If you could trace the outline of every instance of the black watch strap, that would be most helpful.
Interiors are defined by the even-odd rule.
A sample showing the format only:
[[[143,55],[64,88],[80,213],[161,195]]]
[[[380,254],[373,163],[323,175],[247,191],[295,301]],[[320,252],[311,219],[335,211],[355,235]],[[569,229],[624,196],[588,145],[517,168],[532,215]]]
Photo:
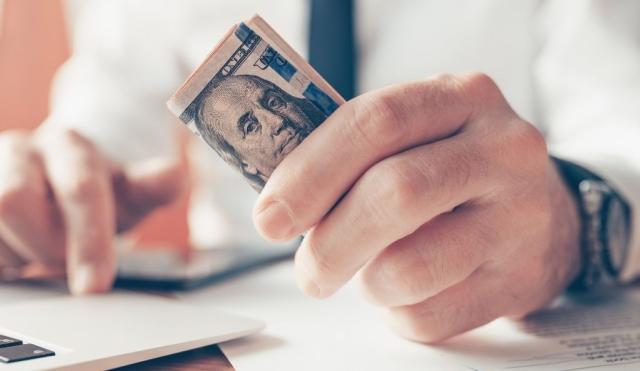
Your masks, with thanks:
[[[590,210],[590,205],[585,204],[584,188],[604,183],[602,178],[590,171],[572,162],[552,157],[561,173],[568,187],[571,191],[580,209],[581,229],[580,236],[581,258],[581,269],[579,275],[569,287],[573,290],[585,290],[597,285],[603,277],[613,278],[616,274],[611,271],[608,261],[607,238],[604,226],[606,222],[606,213],[601,211],[606,209],[611,193],[604,192],[600,194],[602,198],[599,209],[594,217],[594,210]]]
[[[579,185],[583,180],[590,179],[602,181],[602,178],[590,171],[574,163],[561,159],[555,157],[551,157],[559,169],[565,181],[576,198],[579,203],[580,201]]]

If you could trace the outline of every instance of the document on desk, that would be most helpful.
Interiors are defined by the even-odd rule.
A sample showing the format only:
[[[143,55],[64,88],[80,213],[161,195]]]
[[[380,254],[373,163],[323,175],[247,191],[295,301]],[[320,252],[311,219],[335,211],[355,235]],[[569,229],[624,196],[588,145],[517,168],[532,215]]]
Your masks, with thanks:
[[[581,295],[573,298],[565,298],[555,305],[530,316],[521,321],[513,321],[502,319],[462,336],[455,338],[440,346],[441,350],[450,355],[453,360],[472,370],[592,370],[640,370],[640,289],[623,289]]]

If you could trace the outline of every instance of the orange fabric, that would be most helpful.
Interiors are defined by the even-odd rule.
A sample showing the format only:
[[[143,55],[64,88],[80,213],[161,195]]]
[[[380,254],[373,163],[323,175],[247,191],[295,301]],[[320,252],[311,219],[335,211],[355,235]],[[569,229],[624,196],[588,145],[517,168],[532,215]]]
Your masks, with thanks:
[[[0,131],[15,128],[32,129],[38,126],[47,115],[49,90],[52,78],[56,70],[69,56],[69,47],[67,41],[62,4],[60,0],[6,0],[0,37]],[[184,195],[179,200],[149,216],[131,233],[144,246],[168,245],[183,248],[188,246],[188,232],[187,219],[188,195]],[[185,140],[181,142],[186,144],[186,135],[183,130],[178,129]],[[182,155],[182,163],[186,167],[186,155]]]
[[[48,110],[48,93],[50,83],[55,71],[69,56],[62,8],[60,0],[5,0],[2,26],[3,30],[0,34],[0,130],[11,128],[34,128],[46,117]]]

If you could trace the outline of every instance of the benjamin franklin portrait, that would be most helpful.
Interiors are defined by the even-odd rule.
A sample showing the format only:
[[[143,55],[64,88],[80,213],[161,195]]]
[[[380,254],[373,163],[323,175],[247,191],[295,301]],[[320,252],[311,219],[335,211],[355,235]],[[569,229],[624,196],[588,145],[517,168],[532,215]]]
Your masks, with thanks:
[[[240,75],[221,78],[210,84],[200,97],[195,116],[195,124],[205,140],[223,159],[242,172],[256,190],[261,190],[268,178],[279,163],[312,131],[327,117],[314,105],[305,99],[292,96],[271,82],[253,75]]]

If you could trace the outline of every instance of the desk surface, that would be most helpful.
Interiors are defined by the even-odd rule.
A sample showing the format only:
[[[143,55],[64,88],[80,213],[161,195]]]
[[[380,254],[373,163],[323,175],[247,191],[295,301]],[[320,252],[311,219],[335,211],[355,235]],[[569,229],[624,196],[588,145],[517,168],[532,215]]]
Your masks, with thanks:
[[[319,301],[303,296],[294,284],[292,262],[285,262],[197,291],[172,295],[181,301],[206,308],[210,307],[264,320],[268,327],[260,334],[219,345],[231,362],[226,361],[216,346],[155,360],[129,369],[192,370],[210,369],[228,371],[234,368],[239,371],[272,369],[283,370],[409,370],[455,370],[484,369],[558,370],[559,362],[568,370],[601,367],[624,370],[637,370],[640,358],[640,289],[614,290],[608,288],[568,301],[562,299],[553,306],[523,323],[500,320],[449,341],[441,347],[431,347],[407,341],[393,334],[384,323],[379,309],[367,303],[352,283],[327,300]],[[0,286],[0,297],[6,302],[34,299],[34,291],[20,286]],[[611,353],[609,358],[589,357],[592,344],[608,349]],[[60,295],[60,290],[38,288],[37,298]]]
[[[320,301],[304,296],[295,285],[292,262],[284,262],[250,274],[194,292],[179,294],[179,299],[186,302],[218,309],[264,320],[267,326],[263,333],[249,338],[223,343],[221,348],[238,371],[251,370],[264,370],[267,364],[270,369],[287,370],[352,370],[356,369],[377,370],[397,369],[409,371],[413,370],[436,369],[456,370],[467,369],[454,364],[442,353],[436,349],[404,340],[396,335],[386,326],[380,309],[368,303],[360,294],[354,284],[348,285],[331,298]]]
[[[330,299],[320,301],[306,297],[297,289],[293,275],[293,265],[291,261],[286,261],[197,291],[175,294],[178,300],[200,306],[213,308],[263,320],[267,327],[261,334],[221,344],[222,350],[229,359],[230,364],[218,352],[215,346],[136,365],[135,369],[197,370],[207,369],[231,371],[230,363],[237,371],[270,369],[287,370],[352,370],[356,369],[377,370],[401,369],[409,371],[413,370],[436,369],[457,370],[462,369],[445,360],[445,355],[433,348],[407,341],[393,334],[385,324],[380,310],[365,301],[353,284],[347,286]],[[60,295],[60,290],[49,289],[28,290],[17,287],[0,286],[0,297],[13,302],[33,299],[35,290],[38,298]]]

